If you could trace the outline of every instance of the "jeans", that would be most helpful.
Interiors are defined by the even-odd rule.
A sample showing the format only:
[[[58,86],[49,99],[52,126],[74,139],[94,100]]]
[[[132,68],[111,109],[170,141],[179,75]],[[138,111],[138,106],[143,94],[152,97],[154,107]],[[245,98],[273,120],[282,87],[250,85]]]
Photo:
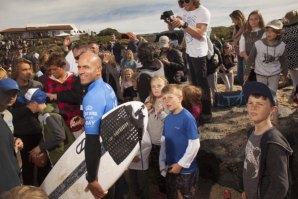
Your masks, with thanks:
[[[244,81],[244,78],[243,80],[245,66],[244,62],[244,58],[239,56],[237,58],[238,62],[237,63],[237,78],[240,85],[243,85]]]
[[[198,57],[194,58],[187,55],[187,59],[189,64],[190,74],[192,84],[196,86],[201,88],[203,92],[202,101],[202,114],[206,115],[210,115],[211,113],[211,101],[210,88],[207,79],[207,60],[206,56],[202,57]]]

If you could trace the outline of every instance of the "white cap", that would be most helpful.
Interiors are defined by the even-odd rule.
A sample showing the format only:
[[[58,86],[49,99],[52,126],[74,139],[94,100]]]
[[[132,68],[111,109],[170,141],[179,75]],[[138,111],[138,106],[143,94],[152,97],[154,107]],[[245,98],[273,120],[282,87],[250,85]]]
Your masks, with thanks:
[[[159,47],[162,48],[168,48],[169,47],[169,43],[170,41],[168,37],[166,36],[161,36],[159,39]]]

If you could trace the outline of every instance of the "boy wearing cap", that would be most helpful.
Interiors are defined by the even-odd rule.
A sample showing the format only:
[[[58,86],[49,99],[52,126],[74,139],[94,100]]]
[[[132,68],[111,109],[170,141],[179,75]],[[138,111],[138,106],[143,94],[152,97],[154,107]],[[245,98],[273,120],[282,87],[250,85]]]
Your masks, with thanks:
[[[7,78],[9,79],[0,79],[0,111],[1,115],[0,120],[0,155],[1,159],[0,164],[0,198],[2,193],[11,189],[16,186],[21,185],[22,182],[20,176],[20,171],[17,159],[16,160],[14,149],[16,144],[10,129],[3,118],[2,112],[7,109],[8,105],[19,90],[17,83],[13,79]],[[21,144],[23,143],[18,143]]]
[[[266,38],[264,38],[255,42],[252,50],[251,51],[247,61],[247,66],[245,70],[245,74],[244,79],[247,80],[251,69],[254,68],[256,75],[257,81],[263,83],[276,93],[278,86],[279,79],[281,72],[285,77],[287,74],[287,62],[286,64],[287,58],[285,48],[285,43],[281,41],[281,33],[283,26],[282,22],[279,20],[270,21],[265,27],[266,29]]]
[[[285,197],[289,188],[289,157],[293,152],[289,144],[281,132],[272,125],[270,118],[271,114],[277,111],[277,107],[272,92],[265,84],[258,82],[246,82],[243,89],[244,94],[247,99],[247,110],[249,118],[255,125],[248,132],[248,139],[245,150],[245,155],[243,173],[243,179],[244,191],[241,198],[246,199],[272,198],[281,199]]]
[[[34,147],[30,152],[30,156],[37,156],[42,153],[47,152],[52,165],[54,165],[73,142],[75,139],[70,130],[64,121],[61,115],[55,112],[55,108],[50,104],[45,104],[47,96],[45,92],[38,88],[32,88],[27,91],[22,100],[26,103],[31,102],[33,107],[33,111],[38,114],[38,118],[40,122],[43,127],[43,138],[40,142],[38,146]]]

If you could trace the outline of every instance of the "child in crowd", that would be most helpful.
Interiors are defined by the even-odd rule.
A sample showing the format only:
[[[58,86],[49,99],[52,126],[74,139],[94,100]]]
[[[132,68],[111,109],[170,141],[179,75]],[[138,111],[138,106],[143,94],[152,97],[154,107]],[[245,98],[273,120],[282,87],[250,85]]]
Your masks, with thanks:
[[[161,174],[165,176],[166,174],[167,194],[167,199],[181,198],[194,198],[195,188],[197,181],[198,168],[195,159],[200,146],[200,143],[197,125],[195,120],[191,113],[182,107],[182,89],[177,85],[173,84],[169,84],[162,89],[162,98],[166,106],[170,113],[165,119],[163,133],[161,139],[161,145],[159,161]]]
[[[136,68],[136,61],[135,61],[133,52],[131,50],[127,50],[126,55],[127,55],[127,59],[122,63],[122,68],[130,68],[134,70],[135,72]]]
[[[155,178],[157,181],[159,188],[159,195],[162,197],[166,192],[166,187],[165,178],[160,175],[159,164],[160,142],[161,137],[163,129],[163,124],[164,120],[167,115],[167,111],[165,109],[162,99],[162,95],[161,91],[168,83],[166,78],[162,76],[154,76],[151,80],[151,92],[149,97],[145,101],[148,111],[148,130],[151,140],[152,144],[151,157],[150,162],[152,167],[154,171]]]
[[[287,59],[285,51],[285,43],[281,41],[281,34],[283,26],[282,22],[279,20],[274,20],[269,22],[266,26],[266,38],[264,38],[255,42],[253,47],[248,58],[247,63],[248,66],[245,71],[245,78],[247,79],[248,75],[250,71],[250,68],[254,68],[256,75],[257,81],[263,83],[269,87],[269,88],[275,92],[277,91],[280,74],[282,72],[286,77],[287,73],[287,69],[286,60]]]
[[[269,22],[266,26],[266,38],[256,41],[251,51],[247,61],[248,66],[245,70],[245,74],[244,79],[247,80],[251,68],[254,68],[255,74],[256,72],[256,77],[257,81],[263,83],[276,93],[277,91],[281,72],[285,80],[287,73],[287,67],[286,60],[287,60],[285,48],[285,43],[281,41],[281,34],[283,26],[282,22],[279,20],[274,20]],[[278,118],[278,114],[276,111],[273,115],[273,121],[275,125],[279,125]]]
[[[277,110],[276,102],[272,91],[264,84],[260,82],[245,82],[243,89],[244,94],[247,99],[247,110],[249,118],[255,125],[248,132],[248,140],[246,145],[245,154],[243,174],[243,179],[244,191],[242,194],[242,199],[259,198],[285,198],[286,195],[289,188],[289,157],[293,152],[289,144],[280,131],[273,126],[270,120],[270,115]]]
[[[50,104],[45,104],[47,96],[45,92],[44,92],[38,88],[30,88],[26,93],[22,99],[18,99],[26,103],[31,103],[34,107],[33,109],[35,113],[39,113],[38,118],[40,122],[43,127],[43,139],[41,140],[39,145],[34,148],[30,151],[30,156],[34,157],[46,152],[48,153],[49,159],[52,165],[54,165],[73,142],[75,139],[73,135],[62,117],[62,116],[55,112],[55,108]]]
[[[123,97],[125,102],[130,101],[140,101],[139,96],[137,89],[137,79],[138,75],[137,73],[133,73],[133,74],[130,79],[131,83],[131,86],[130,86],[125,89],[124,88]]]
[[[123,93],[125,89],[132,86],[132,82],[131,79],[134,73],[134,71],[130,68],[126,68],[123,70],[123,74],[121,80],[121,92]]]
[[[237,58],[237,78],[241,86],[243,83],[243,74],[245,66],[244,63],[244,58],[240,56],[239,48],[239,44],[240,38],[244,31],[245,31],[246,25],[246,20],[243,12],[239,10],[235,10],[229,15],[234,25],[233,36],[233,46],[235,51],[235,55]]]
[[[231,91],[233,90],[234,80],[234,76],[233,69],[235,65],[235,58],[232,52],[232,45],[227,42],[225,43],[224,44],[224,51],[222,55],[222,63],[219,68],[219,76],[223,81],[226,87],[226,91]]]
[[[196,119],[197,125],[199,124],[202,108],[201,100],[202,96],[202,92],[201,88],[197,87],[193,85],[186,85],[182,87],[183,99],[182,103],[183,107],[187,109],[194,117]]]
[[[248,22],[246,28],[246,29],[243,34],[242,34],[239,42],[240,56],[247,60],[248,57],[253,46],[256,41],[264,37],[265,30],[264,26],[265,26],[263,18],[261,14],[258,10],[255,10],[251,12],[248,17]]]
[[[246,30],[244,32],[241,36],[239,43],[240,52],[240,56],[244,58],[245,62],[247,60],[251,50],[255,42],[260,39],[265,37],[265,33],[264,22],[263,18],[261,14],[258,10],[254,10],[249,14],[248,19]],[[256,81],[256,77],[253,69],[252,68],[249,76],[248,79],[250,81]]]

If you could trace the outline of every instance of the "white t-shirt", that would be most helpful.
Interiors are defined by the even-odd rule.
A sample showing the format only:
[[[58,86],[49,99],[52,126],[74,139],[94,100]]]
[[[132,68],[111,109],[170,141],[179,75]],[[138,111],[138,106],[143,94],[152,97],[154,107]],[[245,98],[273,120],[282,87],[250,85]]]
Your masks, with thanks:
[[[189,26],[196,27],[197,24],[200,23],[206,24],[209,27],[211,14],[207,8],[201,5],[196,9],[192,11],[186,11],[185,9],[181,9],[181,12],[177,15],[181,17],[183,21],[188,22]],[[208,32],[205,32],[203,38],[199,39],[193,37],[185,31],[184,32],[185,39],[186,45],[186,53],[191,57],[203,57],[207,55],[208,50],[207,37],[206,39],[207,33]]]
[[[79,64],[77,64],[73,54],[73,52],[71,49],[68,54],[67,54],[65,58],[66,60],[66,71],[73,73],[76,75],[78,75],[78,70],[77,65]]]

